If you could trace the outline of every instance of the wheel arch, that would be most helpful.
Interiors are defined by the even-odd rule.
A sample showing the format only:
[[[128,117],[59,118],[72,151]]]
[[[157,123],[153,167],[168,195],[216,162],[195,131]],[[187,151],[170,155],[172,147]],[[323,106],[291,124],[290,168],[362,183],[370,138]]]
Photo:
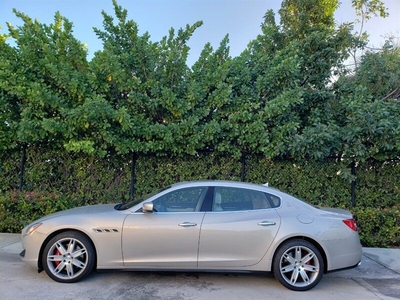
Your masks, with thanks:
[[[93,241],[90,236],[83,231],[72,228],[65,228],[54,231],[50,234],[49,235],[43,242],[40,249],[38,256],[38,272],[40,272],[44,270],[42,262],[42,258],[44,250],[49,241],[55,236],[63,232],[72,231],[78,232],[86,236],[91,243],[93,247],[95,250],[95,268],[97,265],[97,249]]]
[[[321,254],[324,262],[324,269],[323,274],[327,273],[328,267],[328,261],[326,253],[324,249],[316,240],[306,236],[293,236],[291,237],[290,237],[281,241],[278,246],[274,249],[274,251],[271,262],[272,263],[275,259],[276,254],[278,250],[282,245],[283,244],[291,240],[300,239],[302,239],[309,242],[315,246]]]

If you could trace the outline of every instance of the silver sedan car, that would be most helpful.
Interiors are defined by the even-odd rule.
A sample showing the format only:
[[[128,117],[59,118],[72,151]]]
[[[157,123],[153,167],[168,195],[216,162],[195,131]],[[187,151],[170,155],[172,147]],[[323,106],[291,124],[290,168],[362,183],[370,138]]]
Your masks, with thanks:
[[[93,269],[200,271],[256,271],[273,272],[278,281],[287,288],[298,291],[309,290],[318,284],[323,274],[329,271],[358,266],[361,259],[362,251],[355,221],[349,211],[312,206],[279,190],[262,185],[228,181],[195,181],[175,184],[131,202],[80,207],[52,214],[30,224],[22,230],[23,250],[20,255],[25,262],[41,271],[45,270],[49,277],[59,282],[70,283],[79,281],[91,273]]]

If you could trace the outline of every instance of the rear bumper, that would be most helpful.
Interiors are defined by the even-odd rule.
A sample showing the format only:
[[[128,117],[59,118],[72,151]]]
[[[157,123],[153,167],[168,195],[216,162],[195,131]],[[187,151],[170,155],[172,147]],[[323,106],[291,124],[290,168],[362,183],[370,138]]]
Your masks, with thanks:
[[[355,268],[361,265],[361,261],[358,262],[358,263],[352,266],[342,268],[329,271],[326,273],[333,273],[339,271],[346,270],[350,269]]]
[[[361,263],[362,255],[362,247],[358,240],[355,241],[350,239],[343,243],[339,243],[340,247],[331,245],[329,254],[330,258],[328,261],[327,271],[341,270],[346,269],[357,267]]]

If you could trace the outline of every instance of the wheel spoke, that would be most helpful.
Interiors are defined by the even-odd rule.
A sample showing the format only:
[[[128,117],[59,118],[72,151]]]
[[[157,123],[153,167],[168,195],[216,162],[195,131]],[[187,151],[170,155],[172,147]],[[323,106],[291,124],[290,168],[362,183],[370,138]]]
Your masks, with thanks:
[[[301,260],[301,263],[305,264],[307,263],[314,258],[315,254],[314,256],[314,253],[310,252],[308,254],[304,256]]]
[[[64,247],[60,242],[57,242],[55,245],[57,249],[60,253],[61,254],[63,255],[67,253],[67,251]]]
[[[78,249],[78,250],[72,253],[72,252],[70,253],[73,258],[79,257],[85,254],[86,254],[86,249],[82,248],[83,249]]]
[[[310,278],[309,278],[307,273],[303,270],[305,269],[301,269],[300,268],[299,273],[305,283],[309,284],[310,282]]]
[[[64,261],[60,261],[62,262],[55,268],[53,273],[56,274],[60,273],[65,267],[66,265]]]
[[[301,254],[301,247],[296,247],[295,252],[295,258],[296,262],[300,262],[302,257]]]
[[[290,281],[293,285],[297,282],[297,281],[299,274],[298,268],[294,268],[293,273],[292,271],[292,275]]]
[[[308,272],[312,272],[315,273],[319,271],[319,268],[315,267],[317,266],[311,265],[306,264],[305,266],[304,264],[304,270]]]
[[[68,276],[70,278],[74,277],[74,269],[72,264],[70,263],[66,264],[67,277]]]
[[[72,261],[72,263],[73,265],[81,269],[83,269],[86,265],[85,263],[79,260],[75,259]]]
[[[292,272],[294,270],[295,266],[294,264],[289,264],[291,265],[287,265],[281,268],[281,273],[285,273]]]
[[[48,261],[57,262],[61,262],[63,260],[63,256],[61,255],[49,255],[48,257]]]
[[[292,257],[289,253],[285,253],[284,256],[284,257],[290,264],[294,265],[295,263],[295,258]]]
[[[68,248],[67,252],[70,254],[74,251],[76,243],[77,242],[73,239],[71,239],[68,244]]]

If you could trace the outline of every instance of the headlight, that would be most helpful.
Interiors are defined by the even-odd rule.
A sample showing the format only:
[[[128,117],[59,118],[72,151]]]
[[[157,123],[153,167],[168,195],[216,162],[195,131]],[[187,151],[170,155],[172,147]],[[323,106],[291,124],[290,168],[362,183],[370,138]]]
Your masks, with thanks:
[[[27,229],[24,235],[30,235],[32,233],[44,223],[35,223],[33,224],[27,228]]]

